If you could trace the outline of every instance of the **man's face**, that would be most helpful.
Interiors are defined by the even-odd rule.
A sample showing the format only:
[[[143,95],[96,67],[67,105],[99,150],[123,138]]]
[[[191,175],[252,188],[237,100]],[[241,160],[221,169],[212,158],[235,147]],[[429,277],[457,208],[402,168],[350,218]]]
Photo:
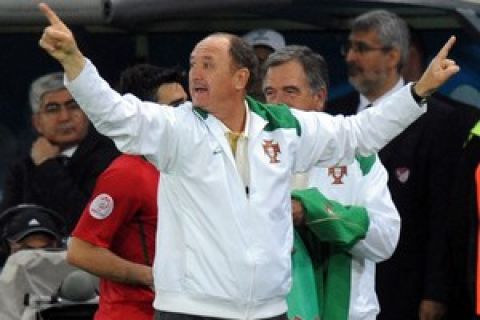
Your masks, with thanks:
[[[271,48],[266,46],[260,45],[259,46],[255,46],[254,48],[255,56],[256,54],[260,67],[272,52],[273,53],[274,50]]]
[[[30,249],[57,248],[58,244],[56,239],[50,235],[45,233],[33,233],[18,241],[14,242],[9,242],[10,249],[10,253],[12,254],[21,250]]]
[[[38,112],[33,115],[33,124],[38,133],[55,145],[57,145],[62,149],[78,144],[85,138],[88,130],[88,120],[86,116],[73,99],[69,92],[65,89],[61,89],[53,92],[46,93],[42,98],[41,104]]]
[[[244,88],[239,87],[237,82],[235,76],[238,71],[234,66],[229,52],[230,42],[227,37],[217,36],[210,36],[198,43],[192,52],[190,57],[189,86],[190,93],[193,105],[201,107],[209,112],[216,113],[230,104],[233,96],[237,96]]]
[[[326,93],[324,89],[315,94],[311,89],[305,73],[301,64],[294,60],[275,66],[268,68],[263,81],[263,92],[268,103],[284,103],[294,108],[307,111],[321,111],[323,110],[326,97]]]
[[[376,91],[382,90],[389,75],[393,68],[395,68],[398,61],[392,64],[391,50],[383,47],[375,31],[368,31],[366,32],[354,32],[350,34],[349,39],[350,48],[345,53],[345,58],[348,70],[348,75],[350,83],[354,86],[357,91],[367,96]]]
[[[173,106],[177,106],[187,100],[187,94],[181,84],[177,82],[170,83],[166,83],[161,85],[158,89],[156,94],[157,102],[160,104],[164,104]]]

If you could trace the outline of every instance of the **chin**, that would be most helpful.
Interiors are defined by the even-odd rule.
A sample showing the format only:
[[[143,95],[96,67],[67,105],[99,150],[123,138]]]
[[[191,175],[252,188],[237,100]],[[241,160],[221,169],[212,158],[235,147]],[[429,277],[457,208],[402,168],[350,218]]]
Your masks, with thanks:
[[[208,110],[207,103],[201,101],[195,100],[193,100],[192,103],[194,107],[198,107],[204,109],[204,110]]]

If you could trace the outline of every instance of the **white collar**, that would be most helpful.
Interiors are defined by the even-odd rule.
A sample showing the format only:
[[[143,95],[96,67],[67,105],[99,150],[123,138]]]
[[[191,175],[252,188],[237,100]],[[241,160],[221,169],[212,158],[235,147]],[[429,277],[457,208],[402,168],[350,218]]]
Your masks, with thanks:
[[[245,126],[243,131],[241,135],[244,137],[248,137],[249,130],[250,124],[250,110],[247,101],[245,100],[244,102],[246,114]],[[230,132],[232,132],[224,123],[220,121],[220,123],[225,133]]]
[[[390,90],[383,94],[383,95],[372,102],[367,99],[364,95],[360,94],[360,98],[359,105],[358,109],[359,111],[364,109],[369,105],[375,106],[376,105],[385,99],[393,93],[398,90],[404,86],[404,80],[401,76],[398,81]]]
[[[72,157],[75,152],[78,148],[78,145],[75,145],[75,146],[67,148],[68,149],[63,150],[60,154],[60,155],[65,156],[70,158],[71,157]]]

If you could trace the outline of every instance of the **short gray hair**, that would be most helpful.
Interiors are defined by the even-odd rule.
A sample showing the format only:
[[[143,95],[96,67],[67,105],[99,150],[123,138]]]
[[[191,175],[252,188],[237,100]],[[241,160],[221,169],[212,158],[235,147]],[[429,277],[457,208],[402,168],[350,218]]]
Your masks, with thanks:
[[[33,81],[30,87],[29,98],[31,109],[33,113],[37,113],[39,111],[43,96],[47,93],[60,90],[65,88],[64,81],[63,83],[64,73],[62,72],[53,72],[40,77]]]
[[[408,60],[410,36],[408,27],[405,21],[393,12],[381,9],[382,10],[375,10],[367,12],[355,18],[352,23],[351,28],[351,32],[358,32],[375,31],[377,34],[379,39],[383,46],[393,48],[397,48],[400,52],[400,61],[397,69],[399,72]]]
[[[323,56],[315,52],[306,46],[293,45],[289,45],[285,47],[273,52],[267,59],[262,67],[262,73],[265,74],[268,70],[268,68],[278,66],[291,61],[297,61],[302,66],[308,81],[310,88],[313,92],[318,92],[323,88],[328,89],[329,83],[328,66]]]

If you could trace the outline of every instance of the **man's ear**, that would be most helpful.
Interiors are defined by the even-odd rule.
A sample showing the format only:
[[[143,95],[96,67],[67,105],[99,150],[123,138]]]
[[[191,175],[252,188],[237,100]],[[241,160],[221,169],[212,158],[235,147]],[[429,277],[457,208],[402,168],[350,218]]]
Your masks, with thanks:
[[[246,89],[248,81],[250,77],[250,71],[246,68],[241,68],[237,70],[234,72],[233,83],[234,87],[238,90],[241,90]]]
[[[324,111],[326,102],[328,97],[328,92],[326,88],[324,87],[323,87],[314,94],[315,106],[316,104],[315,110],[318,111]]]

